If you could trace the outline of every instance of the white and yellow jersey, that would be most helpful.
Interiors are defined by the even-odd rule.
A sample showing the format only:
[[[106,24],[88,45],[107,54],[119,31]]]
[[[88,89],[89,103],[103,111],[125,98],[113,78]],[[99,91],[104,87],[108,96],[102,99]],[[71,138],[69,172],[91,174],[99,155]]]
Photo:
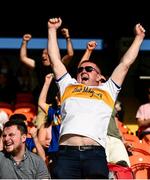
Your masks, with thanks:
[[[57,82],[60,89],[61,101],[61,108],[62,120],[60,132],[60,137],[65,134],[76,134],[88,137],[94,140],[100,144],[104,147],[105,147],[107,131],[108,125],[114,105],[116,99],[119,92],[121,88],[120,88],[110,79],[106,82],[99,86],[85,86],[87,85],[76,83],[78,82],[67,73],[66,75],[65,75]]]

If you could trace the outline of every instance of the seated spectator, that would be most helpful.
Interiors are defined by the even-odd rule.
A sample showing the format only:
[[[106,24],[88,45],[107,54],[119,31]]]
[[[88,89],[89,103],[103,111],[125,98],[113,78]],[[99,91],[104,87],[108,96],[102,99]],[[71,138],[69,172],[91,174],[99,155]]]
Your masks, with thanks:
[[[14,113],[16,114],[11,115],[9,119],[12,120],[21,121],[25,123],[27,127],[28,131],[26,141],[26,147],[27,147],[29,151],[36,153],[40,156],[41,156],[44,161],[46,161],[46,158],[44,150],[38,140],[37,133],[38,135],[38,131],[36,127],[32,124],[31,124],[27,121],[27,117],[23,114],[19,113]]]
[[[47,168],[45,163],[41,157],[29,151],[26,147],[27,129],[27,128],[26,124],[22,121],[16,120],[17,119],[12,119],[5,123],[2,135],[3,139],[4,151],[0,151],[0,179],[50,179],[50,175]]]

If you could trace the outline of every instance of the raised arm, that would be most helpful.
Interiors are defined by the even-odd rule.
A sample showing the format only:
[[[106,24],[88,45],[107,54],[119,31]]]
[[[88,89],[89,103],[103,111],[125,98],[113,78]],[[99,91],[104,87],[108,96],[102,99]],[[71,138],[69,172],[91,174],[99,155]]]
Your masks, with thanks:
[[[97,45],[96,41],[89,41],[87,44],[86,50],[78,65],[79,67],[81,63],[86,60],[89,60],[91,55],[93,51],[96,47]]]
[[[53,78],[53,74],[51,73],[47,75],[46,75],[44,84],[39,97],[38,102],[38,107],[39,105],[41,109],[46,113],[47,113],[47,112],[48,108],[47,110],[48,105],[47,107],[48,104],[46,102],[47,95],[49,87]]]
[[[29,42],[32,37],[30,34],[25,34],[23,37],[23,38],[20,50],[20,61],[22,62],[29,67],[33,69],[35,67],[35,63],[34,59],[29,58],[27,55],[27,48],[28,40]]]
[[[123,56],[121,59],[121,60],[118,66],[116,67],[111,76],[112,80],[118,85],[121,86],[130,67],[134,62],[136,59],[138,55],[140,48],[141,45],[145,36],[145,30],[140,24],[136,24],[134,31],[135,29],[135,37],[131,45],[127,51]]]
[[[69,32],[70,31],[66,28],[62,28],[64,29],[61,29],[61,31],[66,40],[67,54],[62,58],[62,62],[67,66],[70,62],[74,54],[74,52],[73,47],[71,39]]]
[[[62,62],[60,58],[60,54],[58,44],[57,33],[57,29],[61,26],[62,22],[61,18],[51,18],[53,19],[49,19],[48,24],[48,53],[50,57],[55,77],[57,79],[61,78],[67,71],[65,66]]]
[[[52,125],[50,125],[47,127],[45,127],[45,124],[42,124],[39,129],[38,135],[38,139],[43,148],[48,148],[50,144],[52,137],[52,132],[51,134],[52,129]]]
[[[33,139],[34,141],[37,153],[45,162],[46,160],[46,155],[44,150],[38,139],[37,132],[38,131],[36,127],[32,127],[29,132],[29,133]]]

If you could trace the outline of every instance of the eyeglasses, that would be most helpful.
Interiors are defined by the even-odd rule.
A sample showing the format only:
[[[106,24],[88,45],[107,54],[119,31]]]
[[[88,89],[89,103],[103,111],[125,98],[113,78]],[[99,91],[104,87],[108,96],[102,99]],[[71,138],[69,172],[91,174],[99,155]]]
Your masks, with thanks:
[[[77,71],[77,73],[81,73],[84,69],[86,72],[90,72],[94,71],[98,73],[99,75],[99,73],[94,67],[90,66],[87,66],[83,67],[79,67]]]

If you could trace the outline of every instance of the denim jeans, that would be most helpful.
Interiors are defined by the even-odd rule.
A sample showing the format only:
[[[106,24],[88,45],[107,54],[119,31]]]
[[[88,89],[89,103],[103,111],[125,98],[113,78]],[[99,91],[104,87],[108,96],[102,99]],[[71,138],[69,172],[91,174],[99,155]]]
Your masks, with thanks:
[[[60,148],[58,155],[58,158],[54,167],[54,178],[57,179],[83,179],[88,178],[97,179],[108,179],[109,170],[108,169],[106,157],[105,150],[101,145],[100,148],[100,149],[80,150],[74,149],[65,149],[61,150]]]

